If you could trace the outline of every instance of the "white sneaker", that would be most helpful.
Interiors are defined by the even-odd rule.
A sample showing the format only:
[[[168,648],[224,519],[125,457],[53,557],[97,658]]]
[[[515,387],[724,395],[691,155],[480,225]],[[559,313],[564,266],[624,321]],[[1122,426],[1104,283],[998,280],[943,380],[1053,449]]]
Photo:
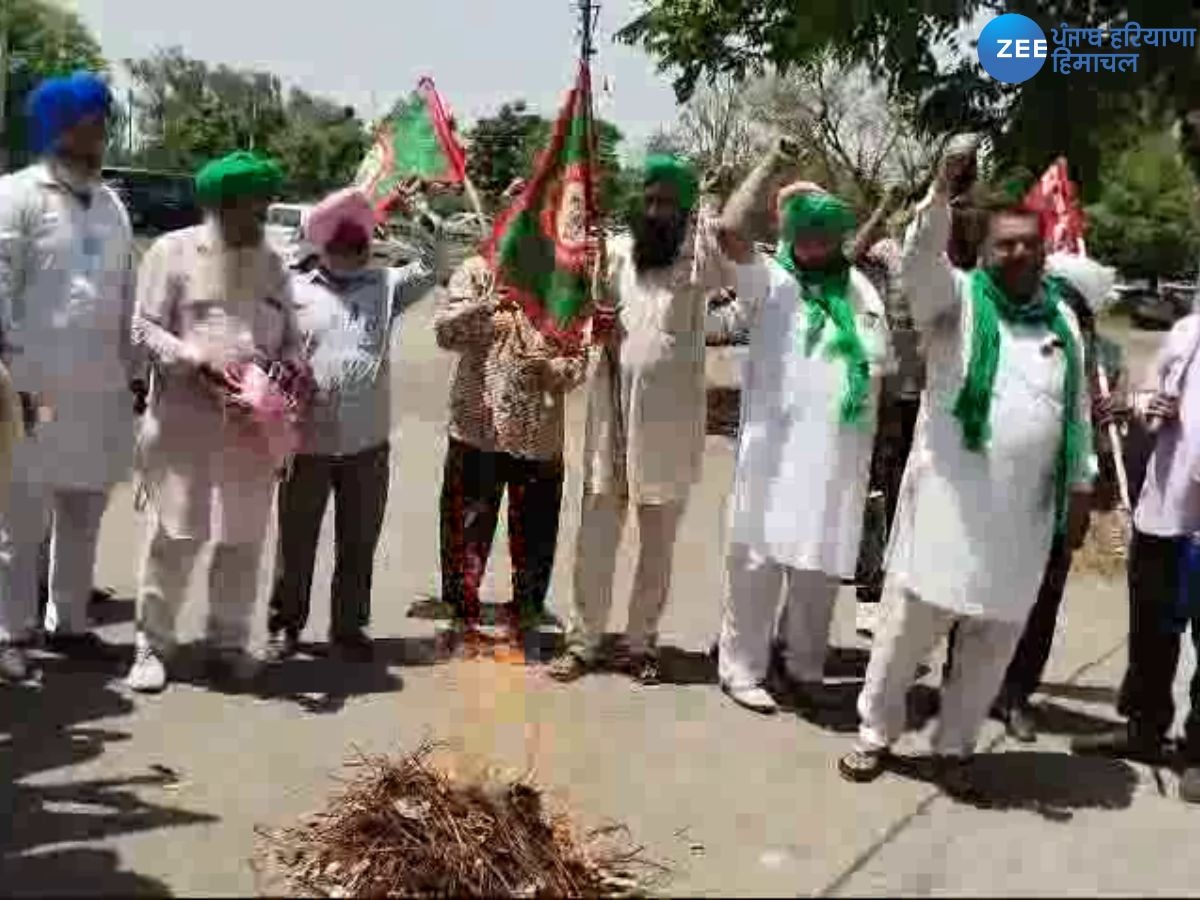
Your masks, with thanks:
[[[879,612],[880,603],[866,603],[858,602],[856,606],[856,631],[862,635],[873,637],[878,626]]]
[[[758,686],[736,688],[726,685],[722,685],[724,692],[736,703],[745,708],[758,713],[768,715],[776,713],[778,709],[778,705],[775,700],[765,688]]]
[[[160,655],[139,635],[137,641],[134,660],[126,679],[126,684],[131,690],[141,693],[159,693],[167,686],[167,675],[165,665]]]

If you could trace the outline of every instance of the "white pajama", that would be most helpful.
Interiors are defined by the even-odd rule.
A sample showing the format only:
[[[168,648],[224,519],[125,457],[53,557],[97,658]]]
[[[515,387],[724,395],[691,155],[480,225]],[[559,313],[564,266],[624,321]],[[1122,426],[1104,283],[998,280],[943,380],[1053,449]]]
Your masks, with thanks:
[[[204,545],[203,541],[190,538],[173,538],[156,522],[146,548],[139,579],[138,630],[158,653],[167,654],[174,646],[176,619],[185,599],[188,583],[197,556]],[[208,611],[206,637],[211,644],[220,649],[244,650],[248,643],[251,620],[255,607],[262,542],[239,543],[216,543],[208,572]]]
[[[675,542],[683,503],[633,504],[627,497],[611,494],[585,494],[575,562],[571,622],[568,641],[573,651],[587,659],[593,658],[603,635],[611,609],[617,553],[630,508],[635,506],[638,523],[638,556],[630,602],[626,635],[630,652],[644,653],[656,644],[659,623],[669,595]]]
[[[940,712],[931,744],[934,754],[964,757],[973,754],[977,738],[1024,629],[1020,623],[965,616],[926,603],[907,593],[886,598],[882,622],[875,640],[858,706],[860,719],[859,744],[863,749],[880,749],[888,747],[903,734],[906,722],[906,697],[920,666],[957,621],[958,635],[951,671],[941,688]]]
[[[730,549],[728,566],[729,592],[724,606],[719,651],[719,675],[721,683],[734,690],[761,685],[767,678],[772,641],[779,612],[781,589],[784,593],[785,664],[791,677],[802,683],[820,682],[823,677],[829,631],[839,585],[839,580],[820,571],[795,569],[754,553],[747,545],[733,544]]]
[[[108,498],[105,492],[53,488],[45,485],[18,482],[13,485],[0,534],[0,569],[6,601],[0,604],[0,642],[27,641],[36,627],[40,586],[41,547],[47,528],[51,528],[50,595],[46,613],[46,629],[59,633],[82,633],[88,629],[87,606],[90,595],[99,529]]]

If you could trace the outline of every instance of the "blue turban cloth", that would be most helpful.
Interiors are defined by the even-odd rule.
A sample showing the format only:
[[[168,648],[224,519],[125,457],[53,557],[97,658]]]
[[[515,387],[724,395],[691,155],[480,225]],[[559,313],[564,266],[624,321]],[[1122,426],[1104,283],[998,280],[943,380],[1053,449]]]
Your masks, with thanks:
[[[90,72],[80,71],[69,76],[49,78],[41,82],[27,99],[27,114],[30,121],[30,149],[37,155],[43,155],[53,150],[62,134],[86,118],[96,116],[107,118],[111,112],[113,101],[112,94],[104,81]]]

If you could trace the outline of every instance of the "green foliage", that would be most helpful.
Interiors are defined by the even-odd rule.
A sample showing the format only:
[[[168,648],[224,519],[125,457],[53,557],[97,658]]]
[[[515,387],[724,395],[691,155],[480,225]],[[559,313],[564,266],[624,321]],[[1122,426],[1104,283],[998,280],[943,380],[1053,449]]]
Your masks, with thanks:
[[[44,78],[84,69],[103,72],[105,64],[99,45],[76,14],[46,0],[4,0],[0,5],[0,18],[7,27],[9,63],[9,76],[6,95],[3,146],[8,155],[9,166],[14,168],[28,161],[27,141],[28,133],[24,115],[25,102],[29,92]]]
[[[136,86],[134,104],[140,126],[142,146],[136,157],[139,164],[158,169],[192,171],[207,161],[236,149],[254,149],[277,157],[287,176],[285,192],[292,199],[312,199],[351,182],[368,145],[368,136],[353,110],[293,88],[285,99],[279,78],[270,74],[207,64],[187,57],[180,48],[169,48],[147,59],[126,62]]]
[[[1039,171],[1060,153],[1067,156],[1086,197],[1095,198],[1105,131],[1115,122],[1148,104],[1175,112],[1200,107],[1200,72],[1193,49],[1178,47],[1153,48],[1140,54],[1139,71],[1116,78],[1078,75],[1066,78],[1045,73],[1019,86],[1004,86],[987,78],[976,63],[973,47],[958,47],[958,54],[934,54],[950,44],[956,30],[981,13],[1019,12],[1032,17],[1047,31],[1061,22],[1087,26],[1129,20],[1159,27],[1192,27],[1200,23],[1200,10],[1192,4],[1155,0],[935,0],[900,3],[891,0],[814,0],[808,3],[787,3],[776,0],[648,0],[645,11],[622,29],[618,38],[647,48],[663,69],[675,73],[675,90],[681,101],[690,97],[702,80],[731,75],[738,78],[771,68],[782,73],[809,63],[829,48],[845,61],[862,62],[887,83],[891,95],[913,103],[915,126],[932,136],[965,129],[991,134],[1001,164],[1026,165]]]
[[[1106,168],[1100,202],[1089,208],[1089,252],[1115,266],[1126,276],[1155,278],[1180,274],[1194,267],[1200,245],[1197,236],[1200,220],[1196,211],[1197,194],[1195,181],[1180,157],[1170,136],[1161,132],[1144,137],[1138,144],[1123,152]]]

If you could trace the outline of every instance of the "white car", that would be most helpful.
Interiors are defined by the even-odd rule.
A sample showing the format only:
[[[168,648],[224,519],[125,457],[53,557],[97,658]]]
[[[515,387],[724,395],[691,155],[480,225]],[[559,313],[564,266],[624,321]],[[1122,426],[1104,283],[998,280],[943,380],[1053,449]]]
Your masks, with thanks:
[[[287,265],[292,266],[300,264],[311,252],[303,238],[303,230],[307,217],[314,205],[308,204],[275,203],[268,207],[265,234],[268,243],[280,254]]]

